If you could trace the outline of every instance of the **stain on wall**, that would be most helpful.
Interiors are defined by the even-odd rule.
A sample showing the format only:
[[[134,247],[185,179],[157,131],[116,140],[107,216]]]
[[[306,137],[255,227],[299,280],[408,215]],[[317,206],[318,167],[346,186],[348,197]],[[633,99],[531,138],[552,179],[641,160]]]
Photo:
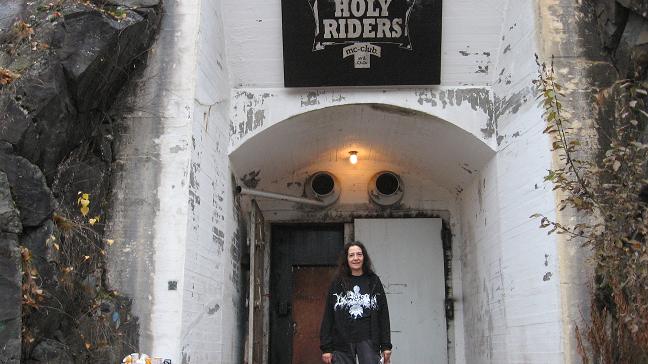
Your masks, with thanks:
[[[245,116],[244,120],[230,126],[230,133],[237,133],[241,136],[257,128],[262,126],[266,118],[266,113],[263,107],[267,99],[273,96],[272,94],[265,92],[259,94],[247,91],[238,91],[234,93],[233,98],[243,102],[235,103],[233,107],[235,112],[239,111]]]

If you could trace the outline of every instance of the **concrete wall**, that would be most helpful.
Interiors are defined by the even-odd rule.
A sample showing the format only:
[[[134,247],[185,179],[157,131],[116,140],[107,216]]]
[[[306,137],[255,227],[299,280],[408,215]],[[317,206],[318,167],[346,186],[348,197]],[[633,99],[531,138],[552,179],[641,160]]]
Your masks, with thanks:
[[[563,361],[562,329],[559,284],[560,276],[557,266],[558,256],[556,240],[538,227],[538,221],[528,217],[535,213],[542,213],[550,217],[554,216],[554,198],[551,185],[543,182],[543,178],[552,161],[548,138],[541,133],[544,127],[540,110],[536,105],[531,82],[538,75],[533,55],[536,51],[535,1],[515,2],[508,3],[502,27],[501,43],[496,67],[498,78],[492,87],[495,98],[515,98],[521,100],[516,113],[498,118],[497,131],[499,138],[497,155],[482,171],[462,195],[462,228],[465,239],[462,263],[467,363],[496,363],[513,362],[536,363],[557,363]]]
[[[140,322],[140,352],[171,359],[175,363],[205,362],[210,363],[240,363],[242,353],[240,256],[241,245],[237,214],[231,188],[231,176],[226,151],[228,140],[229,84],[225,58],[224,35],[220,1],[166,1],[162,30],[149,59],[149,67],[128,96],[128,113],[122,122],[117,155],[117,172],[113,182],[112,213],[108,223],[107,236],[115,241],[108,253],[110,284],[134,301],[133,313]]]
[[[241,320],[247,309],[241,305],[242,290],[240,257],[241,245],[246,243],[239,238],[231,184],[232,179],[226,152],[229,136],[229,120],[228,115],[230,94],[221,2],[202,0],[199,5],[199,30],[196,42],[196,63],[194,72],[196,85],[191,112],[192,135],[188,148],[192,152],[188,178],[189,204],[186,254],[184,267],[181,346],[183,363],[210,363],[241,364],[242,344]]]
[[[195,39],[198,29],[196,19],[200,9],[195,1],[167,1],[165,5],[165,12],[159,37],[149,58],[148,67],[127,99],[126,114],[121,123],[112,185],[113,189],[111,214],[107,221],[106,236],[115,240],[108,250],[108,276],[110,284],[124,295],[133,299],[133,314],[138,318],[140,339],[139,348],[141,352],[169,358],[176,362],[180,360],[180,334],[182,327],[183,280],[189,205],[188,179],[191,154],[191,123],[194,88],[193,78],[185,76],[193,73],[195,58]]]
[[[538,227],[538,221],[528,217],[536,212],[552,217],[554,209],[552,186],[542,181],[551,163],[547,139],[541,136],[543,125],[533,119],[540,120],[540,113],[531,106],[521,113],[529,118],[518,121],[524,132],[513,142],[504,146],[462,195],[462,229],[465,238],[461,262],[462,266],[467,363],[495,363],[514,362],[535,363],[558,362],[562,360],[561,320],[559,288],[560,277],[557,267],[557,252],[555,240]]]

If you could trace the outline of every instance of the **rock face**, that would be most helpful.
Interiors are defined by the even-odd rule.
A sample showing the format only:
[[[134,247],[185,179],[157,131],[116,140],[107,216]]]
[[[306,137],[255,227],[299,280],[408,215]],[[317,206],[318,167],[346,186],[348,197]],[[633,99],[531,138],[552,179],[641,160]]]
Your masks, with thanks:
[[[21,278],[20,255],[18,247],[17,238],[16,234],[10,234],[2,233],[0,236],[0,293],[0,334],[0,357],[7,360],[2,362],[16,364],[20,362],[21,336]]]
[[[8,71],[13,77],[0,83],[0,358],[3,363],[35,362],[44,363],[116,362],[137,343],[136,319],[130,317],[128,298],[114,296],[103,283],[102,232],[101,218],[105,215],[114,140],[112,128],[114,101],[127,83],[143,66],[159,25],[161,5],[159,0],[117,0],[81,2],[64,0],[60,2],[9,0],[4,2],[0,10],[0,71]],[[38,291],[34,294],[35,306],[59,307],[54,311],[30,306],[22,312],[22,257],[27,261],[47,295],[40,297]],[[106,317],[118,317],[101,325],[108,338],[93,337],[97,322]],[[89,194],[89,210],[84,215],[79,208],[79,191]],[[110,309],[108,313],[98,310],[87,313],[87,309],[97,303]],[[30,337],[21,346],[21,331]],[[18,241],[30,252],[21,254]]]
[[[69,348],[57,341],[43,341],[35,347],[33,351],[32,356],[34,362],[46,363],[55,364],[64,364],[73,362],[72,357],[68,354]]]
[[[619,0],[618,2],[624,7],[629,9],[638,15],[648,19],[648,3],[643,0]]]
[[[4,171],[15,196],[15,202],[20,212],[22,225],[26,227],[37,227],[49,217],[54,209],[55,203],[50,188],[48,187],[43,174],[41,170],[26,159],[15,155],[11,149],[11,145],[0,141],[0,170]]]
[[[613,62],[619,72],[619,79],[630,78],[644,80],[648,79],[648,2],[641,0],[590,0],[596,10],[600,36],[603,45],[613,57]]]
[[[10,185],[6,173],[0,171],[0,230],[4,233],[9,233],[18,234],[22,232],[22,226],[19,213],[11,195]]]
[[[643,0],[591,0],[587,2],[596,10],[596,20],[602,47],[606,50],[610,57],[610,62],[617,71],[613,80],[633,79],[640,81],[648,81],[648,2]],[[605,145],[609,142],[605,135],[610,133],[613,126],[610,120],[614,120],[615,114],[619,112],[618,97],[619,92],[618,85],[609,85],[598,88],[599,96],[597,104],[599,125],[602,132],[598,144]],[[648,129],[643,132],[648,141]],[[600,74],[597,78],[603,78]]]
[[[0,295],[0,357],[6,358],[8,363],[16,364],[20,362],[21,332],[21,268],[17,237],[22,231],[19,213],[13,201],[9,182],[5,173],[0,172],[0,292],[4,293]]]

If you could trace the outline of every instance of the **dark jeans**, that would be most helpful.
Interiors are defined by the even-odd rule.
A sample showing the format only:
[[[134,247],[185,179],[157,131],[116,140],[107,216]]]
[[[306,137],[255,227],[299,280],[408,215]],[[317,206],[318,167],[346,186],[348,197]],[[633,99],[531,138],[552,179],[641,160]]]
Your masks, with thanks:
[[[375,350],[374,346],[370,340],[366,340],[359,343],[354,343],[349,345],[350,348],[349,352],[334,351],[333,356],[333,363],[338,364],[356,364],[355,358],[357,354],[358,364],[379,364],[381,359],[379,352]]]

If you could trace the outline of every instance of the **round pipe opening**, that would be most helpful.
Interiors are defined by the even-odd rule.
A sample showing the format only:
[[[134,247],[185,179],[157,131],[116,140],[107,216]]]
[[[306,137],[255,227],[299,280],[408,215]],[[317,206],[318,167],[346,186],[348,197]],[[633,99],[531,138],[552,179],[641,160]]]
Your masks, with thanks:
[[[375,174],[368,183],[368,192],[371,202],[383,207],[390,207],[395,206],[400,203],[404,195],[404,186],[401,177],[397,174],[391,171],[382,171]]]
[[[312,178],[311,185],[312,190],[319,196],[325,196],[333,192],[335,185],[334,180],[332,176],[326,173],[320,173]]]
[[[376,180],[376,188],[378,192],[384,195],[389,196],[394,194],[398,191],[400,183],[397,177],[391,173],[387,172],[380,174]]]

